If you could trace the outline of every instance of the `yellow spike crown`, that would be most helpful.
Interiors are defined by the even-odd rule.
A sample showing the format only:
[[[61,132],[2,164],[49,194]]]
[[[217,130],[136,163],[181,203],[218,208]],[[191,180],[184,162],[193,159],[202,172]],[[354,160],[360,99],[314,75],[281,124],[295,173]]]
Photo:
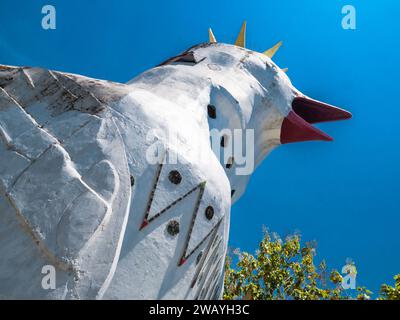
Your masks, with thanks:
[[[245,47],[246,33],[246,21],[244,21],[242,25],[241,29],[237,38],[235,42],[235,44],[236,46]]]
[[[215,37],[211,28],[209,28],[209,42],[212,43],[216,43],[217,41]]]
[[[245,47],[246,37],[246,28],[247,24],[245,20],[242,25],[241,29],[235,43],[236,46]],[[283,43],[284,42],[280,41],[279,42],[269,49],[263,52],[263,54],[272,59],[273,57],[282,45]],[[211,28],[209,28],[209,42],[212,43],[216,43],[217,41],[215,37]],[[288,70],[288,68],[283,68],[282,71],[286,73]]]
[[[264,54],[265,55],[269,57],[269,58],[273,58],[273,57],[279,49],[283,43],[284,42],[280,41],[278,43],[271,48],[265,51]]]

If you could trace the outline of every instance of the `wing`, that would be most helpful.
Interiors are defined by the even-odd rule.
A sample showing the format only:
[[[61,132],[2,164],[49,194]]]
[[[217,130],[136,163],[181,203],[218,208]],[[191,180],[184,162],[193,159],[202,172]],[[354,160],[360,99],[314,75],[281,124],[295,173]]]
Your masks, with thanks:
[[[0,296],[12,293],[14,297],[100,298],[106,289],[115,270],[128,216],[131,193],[130,177],[124,145],[118,128],[107,111],[107,106],[129,93],[126,85],[36,68],[0,66],[0,254],[2,258],[0,264]],[[49,291],[43,284],[43,268],[47,264],[55,267],[56,274],[56,287]]]

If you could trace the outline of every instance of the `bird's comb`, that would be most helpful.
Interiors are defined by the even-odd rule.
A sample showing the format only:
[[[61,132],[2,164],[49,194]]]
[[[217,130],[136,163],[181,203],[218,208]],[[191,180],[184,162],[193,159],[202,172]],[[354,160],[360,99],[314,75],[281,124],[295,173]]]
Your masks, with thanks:
[[[240,31],[234,44],[237,46],[242,47],[244,48],[246,44],[246,28],[247,24],[245,20],[241,27]],[[269,49],[263,52],[263,54],[272,59],[273,57],[282,45],[283,43],[284,42],[280,41],[279,42]],[[209,42],[212,43],[217,43],[217,41],[211,28],[209,28]],[[287,72],[287,68],[285,68],[281,70],[285,71],[283,72]]]

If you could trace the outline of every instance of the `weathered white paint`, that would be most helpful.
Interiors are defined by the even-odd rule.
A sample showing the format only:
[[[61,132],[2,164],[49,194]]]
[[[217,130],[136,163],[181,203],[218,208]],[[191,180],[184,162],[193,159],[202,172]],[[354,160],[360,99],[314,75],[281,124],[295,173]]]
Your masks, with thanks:
[[[0,296],[11,298],[82,299],[155,299],[206,299],[219,297],[222,291],[223,265],[228,242],[231,190],[237,191],[232,200],[236,201],[245,191],[249,176],[235,176],[233,168],[227,170],[210,149],[209,129],[255,129],[255,157],[257,166],[279,142],[281,124],[287,114],[296,91],[285,74],[267,56],[231,45],[213,43],[191,48],[198,64],[177,62],[153,68],[125,84],[116,83],[35,68],[0,67]],[[178,157],[178,164],[164,164],[161,169],[149,212],[148,220],[194,188],[206,182],[196,217],[192,220],[201,187],[189,194],[140,230],[160,166],[146,161],[146,152],[153,143],[145,138],[150,130],[160,132],[159,139],[166,147],[166,157]],[[54,265],[56,269],[56,290],[44,290],[41,285],[43,265]],[[172,236],[165,230],[171,219],[180,222],[180,233]],[[176,186],[168,180],[170,170],[179,170],[183,181]],[[217,119],[210,119],[206,113],[208,103],[217,106]],[[182,265],[178,266],[187,239],[187,253],[193,252]],[[215,214],[211,220],[206,219],[204,212],[207,206],[213,206]],[[201,159],[191,156],[192,149],[201,150]],[[164,138],[167,132],[179,138],[171,140]],[[134,187],[130,183],[130,176],[134,177]],[[192,234],[187,235],[193,222]]]

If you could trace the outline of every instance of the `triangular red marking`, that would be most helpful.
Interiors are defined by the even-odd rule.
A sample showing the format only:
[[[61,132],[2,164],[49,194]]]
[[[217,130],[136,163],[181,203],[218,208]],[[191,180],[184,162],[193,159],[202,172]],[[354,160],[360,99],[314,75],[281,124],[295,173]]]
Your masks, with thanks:
[[[178,266],[182,266],[186,261],[186,259],[185,258],[181,258],[180,262],[179,262]]]
[[[140,231],[141,230],[146,227],[149,223],[147,219],[145,219],[142,223],[140,227]]]

